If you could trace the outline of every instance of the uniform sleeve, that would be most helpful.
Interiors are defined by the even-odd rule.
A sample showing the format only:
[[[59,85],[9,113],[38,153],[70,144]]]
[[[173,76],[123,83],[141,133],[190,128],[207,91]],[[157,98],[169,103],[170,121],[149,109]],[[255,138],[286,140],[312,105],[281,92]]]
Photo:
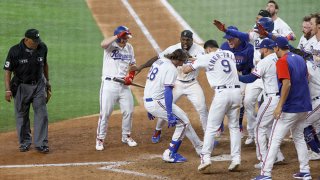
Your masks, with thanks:
[[[226,32],[226,34],[228,34],[232,36],[238,37],[241,41],[246,42],[250,41],[249,40],[249,35],[248,33],[244,33],[233,29],[228,29]]]
[[[207,67],[208,61],[206,58],[207,56],[205,55],[201,55],[203,56],[200,56],[190,65],[193,70],[200,69],[198,68],[203,68]]]
[[[5,61],[4,68],[2,69],[7,70],[12,72],[13,71],[15,66],[14,61],[14,53],[12,48],[11,48],[8,53],[7,57]]]
[[[252,72],[252,74],[253,74],[260,78],[264,75],[265,69],[263,63],[263,61],[260,61],[257,65]]]
[[[172,53],[175,49],[174,50],[174,46],[171,46],[169,47],[163,51],[159,54],[159,58],[164,58],[164,55]]]
[[[279,80],[286,79],[290,80],[290,76],[288,64],[286,60],[286,58],[282,58],[278,60],[276,64],[277,74],[277,76]]]
[[[164,86],[174,86],[175,82],[177,78],[177,70],[174,68],[169,68],[165,74],[164,82]]]

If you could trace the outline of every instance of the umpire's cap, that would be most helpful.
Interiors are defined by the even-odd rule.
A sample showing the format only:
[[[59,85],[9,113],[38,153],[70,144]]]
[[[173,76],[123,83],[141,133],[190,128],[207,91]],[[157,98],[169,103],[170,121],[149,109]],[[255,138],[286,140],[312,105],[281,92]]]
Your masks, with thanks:
[[[186,37],[192,39],[193,39],[193,33],[189,30],[185,30],[181,32],[181,37]]]
[[[34,42],[39,43],[41,42],[40,35],[39,36],[39,31],[36,29],[28,29],[25,33],[25,37],[32,39]]]

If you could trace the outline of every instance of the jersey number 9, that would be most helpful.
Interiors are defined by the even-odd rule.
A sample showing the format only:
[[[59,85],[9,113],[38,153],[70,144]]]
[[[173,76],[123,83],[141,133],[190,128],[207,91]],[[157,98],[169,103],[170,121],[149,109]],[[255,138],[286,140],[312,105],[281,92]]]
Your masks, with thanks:
[[[221,61],[221,65],[225,68],[222,70],[226,73],[230,73],[231,71],[231,69],[229,61],[224,59],[224,60]]]

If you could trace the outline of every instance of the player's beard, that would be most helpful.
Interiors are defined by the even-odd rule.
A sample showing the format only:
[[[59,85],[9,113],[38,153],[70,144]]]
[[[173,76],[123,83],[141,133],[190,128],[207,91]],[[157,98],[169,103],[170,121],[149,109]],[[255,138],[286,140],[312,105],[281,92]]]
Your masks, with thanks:
[[[264,59],[264,57],[265,57],[263,53],[261,53],[260,58],[260,59]]]
[[[305,34],[304,32],[304,36],[308,41],[310,39],[312,35],[311,32],[311,31]]]

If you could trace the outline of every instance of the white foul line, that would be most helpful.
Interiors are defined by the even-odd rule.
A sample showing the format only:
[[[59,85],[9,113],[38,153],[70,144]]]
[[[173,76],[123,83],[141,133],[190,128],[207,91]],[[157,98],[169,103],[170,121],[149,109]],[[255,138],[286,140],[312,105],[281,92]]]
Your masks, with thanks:
[[[0,166],[0,169],[19,168],[25,168],[44,167],[66,167],[70,166],[70,167],[94,165],[109,165],[104,167],[99,168],[97,169],[103,170],[121,173],[134,175],[136,176],[140,176],[154,179],[158,179],[165,180],[169,179],[168,177],[155,175],[143,173],[123,169],[119,169],[117,168],[123,165],[127,165],[132,163],[134,162],[123,161],[119,161],[117,162],[94,162],[74,163],[69,163],[49,164],[39,164],[19,165],[4,165]],[[147,156],[143,157],[144,160],[148,159],[152,159],[162,157],[158,155],[151,155],[148,158]]]
[[[134,11],[132,7],[129,3],[128,0],[122,0],[122,2],[134,19],[146,37],[149,42],[150,42],[152,46],[156,51],[159,54],[161,51],[161,49],[157,43],[148,30],[141,20],[138,16],[136,12]]]
[[[190,26],[175,10],[167,1],[168,0],[161,0],[162,4],[166,7],[171,14],[171,15],[175,17],[175,18],[180,24],[184,29],[187,29],[193,32],[194,33],[194,37],[193,37],[196,43],[201,44],[205,43],[204,42],[200,37]]]

